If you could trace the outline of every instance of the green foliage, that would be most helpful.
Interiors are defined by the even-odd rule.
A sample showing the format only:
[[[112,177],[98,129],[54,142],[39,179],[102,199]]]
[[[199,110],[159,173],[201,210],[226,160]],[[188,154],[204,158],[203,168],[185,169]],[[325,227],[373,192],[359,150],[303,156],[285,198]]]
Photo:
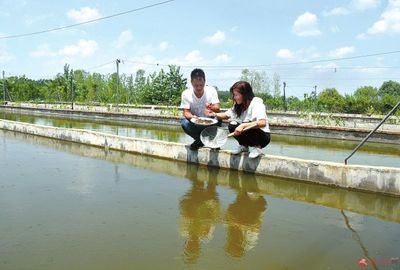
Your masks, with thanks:
[[[399,98],[389,94],[385,93],[381,98],[380,100],[379,107],[378,106],[379,110],[380,111],[384,113],[387,113],[400,101]]]
[[[138,94],[140,101],[145,104],[155,104],[174,105],[178,105],[180,100],[180,96],[183,90],[185,89],[187,80],[183,78],[183,76],[180,72],[180,68],[172,65],[169,68],[169,72],[167,73],[162,69],[158,74],[154,73],[147,77],[146,81],[140,88]]]
[[[395,97],[399,99],[400,97],[400,83],[393,81],[389,80],[391,81],[385,81],[379,89],[378,94],[381,98],[386,95]]]
[[[318,105],[318,110],[328,112],[343,112],[343,108],[345,103],[344,97],[340,95],[338,91],[334,88],[328,88],[324,90],[318,95],[317,107]]]
[[[331,114],[323,114],[319,112],[317,113],[315,113],[311,114],[311,118],[314,122],[315,124],[319,125],[323,125],[332,126],[330,125],[339,126],[344,126],[344,122],[343,118],[334,116]]]
[[[287,107],[289,111],[300,111],[302,108],[302,103],[300,99],[296,97],[292,97],[292,96],[287,99]]]
[[[217,91],[220,102],[225,102],[231,99],[231,95],[230,91]]]
[[[378,93],[377,89],[371,86],[364,86],[357,89],[354,95],[346,95],[344,99],[345,99],[344,111],[348,113],[371,114],[376,106],[378,97],[377,93]]]
[[[103,104],[116,103],[162,105],[174,106],[179,105],[181,93],[186,88],[187,80],[181,75],[179,66],[169,66],[167,71],[162,69],[158,72],[146,75],[144,70],[139,70],[134,74],[120,74],[118,92],[117,87],[118,78],[116,73],[104,75],[97,73],[90,73],[83,70],[72,70],[69,65],[65,64],[62,72],[58,73],[53,79],[32,80],[24,76],[12,76],[0,81],[0,87],[5,86],[6,92],[6,99],[16,102],[26,101],[63,102],[71,102],[73,97],[75,102],[79,102],[87,104]],[[400,100],[400,83],[393,81],[385,81],[379,89],[371,86],[361,86],[354,93],[343,96],[334,88],[324,89],[317,97],[315,92],[305,93],[303,99],[291,96],[287,97],[287,106],[289,111],[306,112],[323,112],[334,113],[338,112],[366,114],[384,114],[391,110]],[[249,81],[258,96],[264,100],[268,110],[283,110],[284,104],[283,98],[280,94],[280,79],[278,74],[274,74],[273,83],[274,92],[271,96],[268,76],[264,72],[252,71],[245,68],[242,72],[241,79]],[[228,108],[233,105],[229,91],[218,91],[221,107]],[[325,116],[315,116],[316,121],[323,123],[325,121],[336,122],[332,116],[327,121]],[[400,109],[395,113],[400,117]]]

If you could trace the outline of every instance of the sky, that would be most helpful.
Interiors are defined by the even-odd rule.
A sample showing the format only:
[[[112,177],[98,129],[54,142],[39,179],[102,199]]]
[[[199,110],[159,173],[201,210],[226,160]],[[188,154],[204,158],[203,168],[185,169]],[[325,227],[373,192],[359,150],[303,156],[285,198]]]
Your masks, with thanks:
[[[228,90],[231,85],[240,78],[242,70],[246,68],[265,73],[272,88],[274,74],[280,78],[281,90],[284,81],[287,96],[302,97],[316,89],[317,93],[327,88],[335,88],[342,94],[352,94],[358,87],[369,85],[379,88],[385,80],[400,80],[400,0],[326,0],[322,1],[304,0],[289,1],[253,0],[214,0],[194,1],[186,0],[86,1],[76,0],[62,1],[0,0],[0,73],[3,69],[6,77],[24,75],[31,79],[52,78],[63,71],[64,64],[68,63],[72,69],[105,74],[116,72],[116,59],[120,59],[120,74],[135,74],[138,69],[144,69],[147,74],[163,69],[167,71],[170,64],[179,65],[185,78],[189,78],[191,70],[197,67],[205,69],[207,84],[217,86],[219,90]]]

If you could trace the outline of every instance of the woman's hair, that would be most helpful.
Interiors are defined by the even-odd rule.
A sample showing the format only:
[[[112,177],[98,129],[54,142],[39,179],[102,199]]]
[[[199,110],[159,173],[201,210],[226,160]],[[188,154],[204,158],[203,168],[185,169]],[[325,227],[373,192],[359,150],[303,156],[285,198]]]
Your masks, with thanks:
[[[230,89],[230,92],[232,96],[232,101],[233,99],[233,92],[235,89],[239,91],[239,93],[243,96],[243,100],[242,104],[238,104],[234,103],[234,107],[233,109],[237,116],[239,117],[248,107],[251,101],[254,97],[254,93],[252,88],[250,84],[246,81],[239,81],[235,83],[234,83]]]

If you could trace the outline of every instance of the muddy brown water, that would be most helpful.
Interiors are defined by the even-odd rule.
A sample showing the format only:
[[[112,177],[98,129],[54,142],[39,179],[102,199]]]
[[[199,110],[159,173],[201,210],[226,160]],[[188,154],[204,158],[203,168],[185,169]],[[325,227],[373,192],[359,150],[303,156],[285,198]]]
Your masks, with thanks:
[[[400,255],[400,198],[301,183],[292,181],[207,167],[92,147],[0,130],[0,270],[27,269],[191,269],[359,269],[359,262],[368,264],[367,269],[398,269],[399,265],[397,259]]]

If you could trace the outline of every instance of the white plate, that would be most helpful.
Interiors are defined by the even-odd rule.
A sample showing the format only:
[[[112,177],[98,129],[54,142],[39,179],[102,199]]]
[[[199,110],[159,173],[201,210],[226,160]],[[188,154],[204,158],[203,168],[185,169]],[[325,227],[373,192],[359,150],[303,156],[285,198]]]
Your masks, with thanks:
[[[191,120],[190,121],[195,124],[200,125],[207,126],[215,124],[218,122],[217,119],[210,118],[204,117],[199,117],[195,118],[191,118]]]

